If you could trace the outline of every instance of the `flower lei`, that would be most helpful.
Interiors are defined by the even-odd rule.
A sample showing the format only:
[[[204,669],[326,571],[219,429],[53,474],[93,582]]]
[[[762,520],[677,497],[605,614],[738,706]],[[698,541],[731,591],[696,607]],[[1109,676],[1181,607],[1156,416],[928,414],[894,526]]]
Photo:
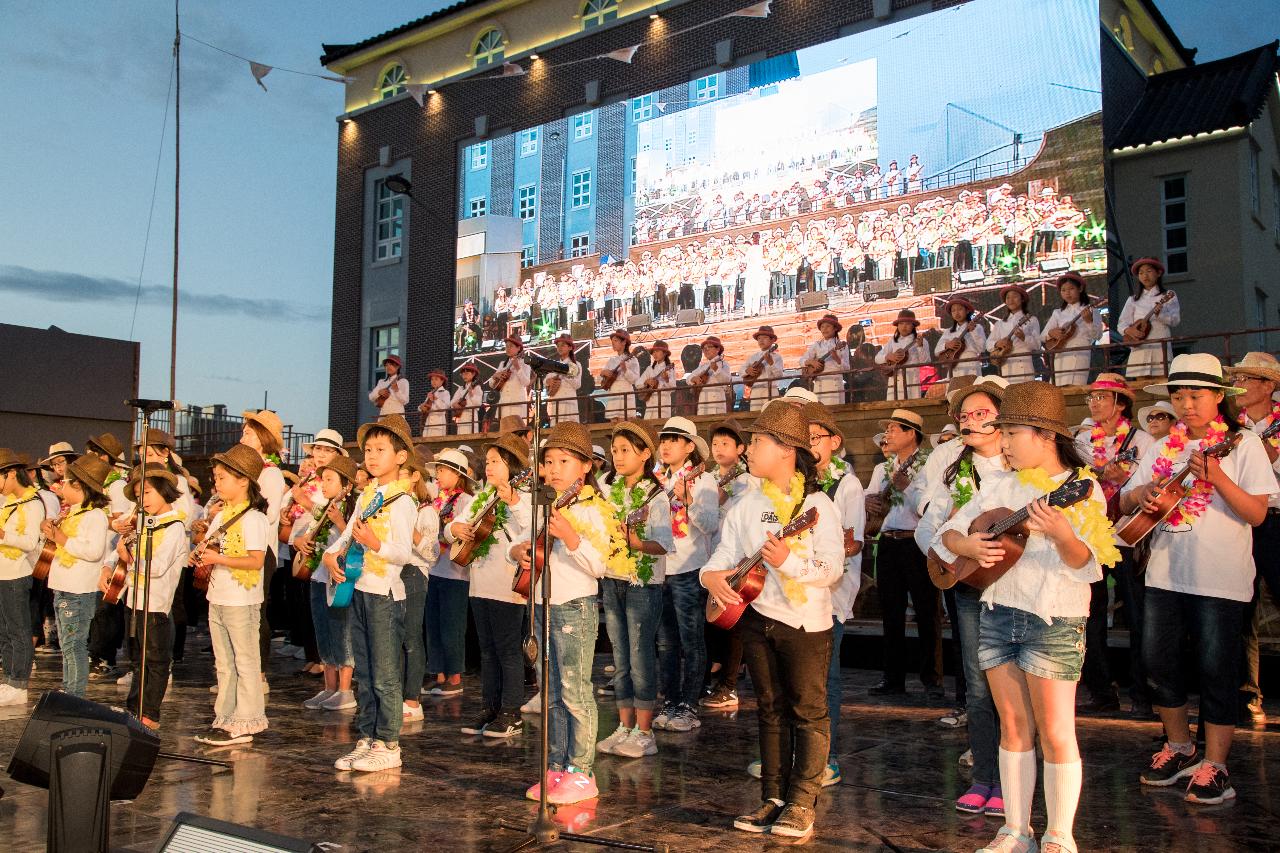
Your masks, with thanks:
[[[788,493],[784,495],[779,487],[768,479],[762,479],[761,484],[762,493],[770,502],[778,522],[784,525],[791,520],[804,500],[804,475],[796,471],[790,482]],[[807,594],[802,583],[791,577],[776,573],[784,594],[793,605],[799,606],[807,603]],[[792,553],[800,557],[807,555],[810,532],[806,531],[800,535],[783,540]]]
[[[30,486],[19,495],[10,497],[0,509],[7,511],[0,521],[0,527],[7,523],[9,519],[17,512],[17,520],[15,524],[15,533],[20,535],[26,532],[26,513],[17,511],[18,505],[34,498],[37,493],[36,486]],[[23,552],[15,546],[0,544],[0,554],[10,559],[16,560],[23,556]]]
[[[972,460],[968,458],[962,458],[959,463],[955,479],[953,484],[952,495],[953,508],[958,511],[970,502],[974,495],[974,489],[976,481],[976,472]]]
[[[277,453],[273,452],[274,453],[264,454],[264,467],[280,467],[282,464],[281,456]]]
[[[1107,436],[1103,427],[1098,423],[1091,428],[1090,437],[1092,462],[1095,469],[1101,470],[1108,463],[1107,452]],[[1132,428],[1130,420],[1120,416],[1114,435],[1117,449],[1122,447]],[[1099,481],[1106,497],[1110,499],[1121,485],[1105,481]],[[1123,462],[1120,467],[1127,472],[1131,468],[1133,463]]]
[[[722,488],[728,498],[734,497],[734,484],[737,480],[747,469],[741,462],[737,462],[730,471],[731,475]]]
[[[604,561],[607,573],[622,577],[630,577],[636,574],[635,561],[631,558],[625,545],[625,537],[611,505],[602,498],[597,490],[589,485],[584,485],[579,492],[578,503],[597,509],[601,520],[601,527],[594,526],[589,519],[583,519],[568,511],[562,512],[563,517],[580,537],[590,543]]]
[[[431,502],[431,506],[438,512],[440,533],[439,544],[442,552],[446,552],[450,545],[444,535],[447,527],[453,520],[457,497],[462,493],[461,488],[447,490],[441,489]]]
[[[1272,410],[1268,416],[1267,427],[1269,428],[1273,424],[1280,420],[1280,402],[1273,401]],[[1276,435],[1265,440],[1272,448],[1280,448],[1280,435]],[[1246,426],[1247,417],[1247,413],[1242,410],[1238,415],[1238,421],[1241,426]]]
[[[1190,526],[1203,514],[1213,496],[1214,488],[1209,482],[1197,478],[1182,500],[1166,518],[1164,523],[1171,528],[1184,524]],[[1171,429],[1153,465],[1153,475],[1165,480],[1172,476],[1174,462],[1187,447],[1187,427],[1180,419]],[[1199,447],[1204,448],[1220,443],[1226,436],[1228,428],[1224,418],[1219,414],[1208,426],[1207,432]]]
[[[242,516],[223,533],[221,552],[225,557],[247,557],[248,553],[244,540],[242,526],[245,516]],[[236,569],[226,566],[220,566],[229,572],[235,582],[247,590],[252,589],[264,576],[260,570]],[[249,505],[247,500],[242,502],[224,504],[219,517],[223,519],[233,518]]]
[[[904,500],[904,493],[898,490],[892,483],[893,476],[896,465],[891,468],[886,460],[885,475],[891,483],[889,496],[890,506],[900,506]],[[914,460],[905,472],[909,478],[914,478],[924,464],[930,452],[922,449],[917,451]]]
[[[503,528],[509,519],[510,514],[508,505],[504,501],[498,500],[495,505],[494,512],[495,521],[491,533],[482,541],[476,543],[473,550],[473,554],[476,561],[482,559],[488,555],[492,546],[496,543],[498,531]],[[470,506],[470,511],[468,521],[475,522],[479,509],[497,493],[493,485],[487,485],[475,495]]]
[[[848,465],[843,459],[833,456],[828,466],[824,467],[818,480],[819,487],[825,492],[828,489],[847,473]]]
[[[114,482],[124,479],[122,474],[119,470],[113,469],[107,476],[104,482],[104,489],[111,486]]]
[[[1114,529],[1105,512],[1093,499],[1087,498],[1068,507],[1061,508],[1076,535],[1091,551],[1101,566],[1112,566],[1119,562],[1121,556],[1116,546]],[[1035,488],[1046,495],[1060,486],[1041,467],[1018,470],[1017,476],[1020,483]],[[1098,482],[1089,469],[1081,468],[1078,473],[1078,478]]]
[[[618,476],[610,487],[610,501],[614,509],[613,515],[621,529],[630,508],[638,507],[645,496],[645,488],[639,482],[627,492],[623,478]],[[635,585],[646,585],[653,577],[653,568],[656,562],[655,555],[633,551],[627,543],[627,549],[634,562],[634,570],[628,574]],[[644,520],[631,526],[638,539],[644,540],[646,533]],[[626,541],[626,530],[622,529],[623,540]]]
[[[674,538],[686,538],[690,532],[690,523],[686,504],[672,497],[671,502],[671,527]],[[672,476],[677,477],[692,469],[692,463],[686,461]],[[686,480],[687,491],[692,489],[692,483]]]
[[[85,516],[94,508],[86,507],[82,504],[78,504],[69,511],[68,515],[58,527],[67,535],[69,540],[76,537],[79,527]],[[69,568],[77,562],[77,558],[67,551],[64,544],[56,547],[56,557],[59,564]]]

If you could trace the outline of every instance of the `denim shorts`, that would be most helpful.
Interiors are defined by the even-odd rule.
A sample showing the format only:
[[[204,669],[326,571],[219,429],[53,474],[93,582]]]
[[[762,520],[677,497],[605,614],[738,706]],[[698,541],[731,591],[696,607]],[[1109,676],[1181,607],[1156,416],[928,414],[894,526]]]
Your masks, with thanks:
[[[980,668],[985,671],[1010,662],[1025,672],[1045,679],[1075,681],[1080,679],[1085,649],[1084,637],[1086,617],[1053,617],[1051,625],[1036,615],[1019,609],[997,605],[993,609],[984,605],[981,612],[978,655]]]

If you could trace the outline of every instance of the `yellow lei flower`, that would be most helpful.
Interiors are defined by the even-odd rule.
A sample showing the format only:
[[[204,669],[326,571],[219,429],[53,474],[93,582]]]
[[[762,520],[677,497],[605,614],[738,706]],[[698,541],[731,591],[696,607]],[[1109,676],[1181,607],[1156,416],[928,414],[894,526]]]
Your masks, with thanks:
[[[18,512],[18,505],[33,498],[37,494],[37,489],[33,485],[17,496],[11,496],[0,508],[4,513],[3,518],[0,518],[0,529],[16,513],[15,533],[22,536],[26,531],[26,511]],[[14,546],[0,544],[0,554],[11,560],[16,560],[22,557],[24,552]]]
[[[368,484],[362,493],[357,512],[362,512],[374,498],[379,488],[383,489],[383,507],[367,523],[372,532],[383,542],[387,540],[390,532],[391,512],[390,504],[393,498],[411,492],[412,482],[408,478],[395,481],[381,488],[375,483]],[[364,556],[364,570],[380,578],[386,576],[388,564],[386,559],[367,549]]]
[[[68,512],[67,516],[59,525],[59,529],[66,534],[68,540],[74,539],[78,532],[79,527],[85,517],[93,508],[78,504]],[[79,560],[65,549],[65,545],[59,545],[56,550],[55,557],[58,563],[64,567],[71,567]]]
[[[229,557],[241,557],[248,556],[248,551],[245,545],[242,526],[244,516],[242,516],[223,533],[221,553]],[[226,566],[221,566],[229,572],[235,582],[247,590],[252,589],[263,577],[263,570],[236,569]],[[248,500],[237,503],[224,505],[220,515],[221,520],[232,519],[248,507]]]
[[[618,578],[627,578],[637,583],[636,562],[630,555],[626,546],[626,537],[610,503],[602,498],[597,490],[585,484],[579,493],[579,504],[596,508],[601,519],[599,528],[570,512],[566,511],[561,514],[577,534],[591,544],[604,561],[607,573]]]
[[[771,480],[761,479],[762,494],[770,501],[779,523],[785,525],[794,517],[804,500],[804,476],[797,471],[791,480],[788,494],[784,494]],[[781,584],[784,594],[793,605],[800,606],[807,602],[807,593],[803,584],[793,578],[778,572],[776,574]],[[806,531],[800,535],[783,540],[793,554],[802,559],[809,557],[811,532]]]
[[[149,538],[144,536],[133,548],[135,555],[140,555],[141,559],[145,560],[148,553],[153,557],[162,546],[166,532],[171,528],[168,522],[175,520],[181,520],[183,516],[180,512],[172,510],[155,517],[156,525]],[[137,593],[141,594],[146,585],[146,574],[140,570],[136,576],[138,584]],[[128,576],[131,586],[135,576],[131,569]],[[149,542],[150,548],[145,546]],[[182,532],[185,536],[185,527]]]
[[[1116,533],[1104,509],[1100,509],[1093,499],[1089,498],[1062,509],[1078,538],[1085,543],[1102,566],[1114,566],[1122,557],[1114,541]],[[1042,469],[1037,467],[1018,471],[1017,475],[1019,482],[1048,494],[1060,486]],[[1091,471],[1085,467],[1078,471],[1079,479],[1086,479],[1097,482]]]

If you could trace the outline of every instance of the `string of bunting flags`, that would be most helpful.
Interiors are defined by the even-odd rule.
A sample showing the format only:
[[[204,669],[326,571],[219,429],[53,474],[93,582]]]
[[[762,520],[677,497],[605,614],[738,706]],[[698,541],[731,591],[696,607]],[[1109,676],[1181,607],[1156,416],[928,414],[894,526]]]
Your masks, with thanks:
[[[273,70],[335,82],[346,84],[354,82],[353,78],[341,76],[304,71],[261,63],[202,40],[185,32],[181,32],[180,37],[195,42],[211,49],[247,63],[251,74],[254,80],[265,92],[267,89],[263,80]]]

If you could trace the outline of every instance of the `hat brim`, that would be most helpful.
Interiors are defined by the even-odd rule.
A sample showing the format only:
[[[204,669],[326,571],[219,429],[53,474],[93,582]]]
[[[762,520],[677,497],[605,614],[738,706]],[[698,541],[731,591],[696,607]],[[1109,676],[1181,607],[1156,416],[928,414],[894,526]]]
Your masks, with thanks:
[[[82,467],[72,462],[68,464],[68,473],[72,475],[81,483],[100,495],[105,495],[106,491],[105,484]]]
[[[423,464],[422,468],[430,473],[434,474],[439,467],[444,467],[449,469],[460,475],[469,482],[476,483],[477,481],[470,473],[458,467],[456,463],[451,462],[447,460],[437,460],[432,462]]]
[[[1132,401],[1136,399],[1136,391],[1130,388],[1110,387],[1109,386],[1095,387],[1092,385],[1086,388],[1087,393],[1102,392],[1111,392],[1120,395],[1125,396]]]
[[[1069,426],[1064,423],[1053,421],[1035,416],[1018,416],[998,416],[990,423],[993,426],[1002,428],[1006,426],[1024,426],[1049,431],[1066,438],[1074,440],[1075,434]]]
[[[710,461],[710,453],[708,444],[702,437],[696,434],[691,435],[688,433],[678,430],[660,430],[659,435],[659,443],[662,438],[670,436],[687,439],[693,443],[704,461]]]
[[[256,483],[258,475],[252,474],[246,471],[232,459],[228,458],[225,454],[215,454],[210,460],[210,465],[221,465],[226,468],[251,481]]]
[[[1263,367],[1239,366],[1233,366],[1223,370],[1227,377],[1234,381],[1239,377],[1247,377],[1258,378],[1280,384],[1280,369],[1275,369]]]
[[[878,427],[883,430],[891,423],[913,430],[924,436],[924,429],[923,425],[913,423],[903,419],[889,417],[889,418],[878,422]]]
[[[744,430],[749,434],[762,434],[767,435],[779,442],[782,445],[794,448],[798,452],[803,452],[812,460],[816,462],[818,457],[808,445],[802,447],[793,443],[785,436],[770,429],[756,429],[754,424]]]
[[[1169,398],[1171,387],[1180,387],[1203,388],[1222,392],[1226,396],[1230,397],[1245,393],[1245,389],[1228,385],[1218,385],[1202,380],[1182,380],[1172,383],[1168,381],[1145,386],[1144,391]]]

